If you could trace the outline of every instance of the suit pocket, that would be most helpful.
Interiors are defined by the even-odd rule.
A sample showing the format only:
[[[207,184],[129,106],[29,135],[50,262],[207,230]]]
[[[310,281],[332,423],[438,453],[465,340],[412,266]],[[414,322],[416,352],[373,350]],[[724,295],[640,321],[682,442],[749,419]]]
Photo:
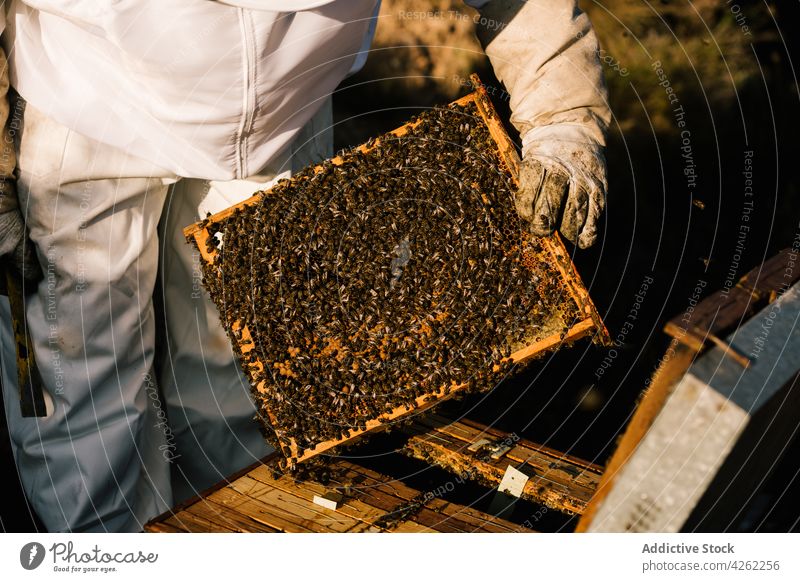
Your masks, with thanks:
[[[61,171],[67,142],[69,134],[69,129],[53,120],[20,98],[12,104],[10,116],[11,120],[16,148],[18,153],[17,164],[21,181],[34,179],[38,181]]]

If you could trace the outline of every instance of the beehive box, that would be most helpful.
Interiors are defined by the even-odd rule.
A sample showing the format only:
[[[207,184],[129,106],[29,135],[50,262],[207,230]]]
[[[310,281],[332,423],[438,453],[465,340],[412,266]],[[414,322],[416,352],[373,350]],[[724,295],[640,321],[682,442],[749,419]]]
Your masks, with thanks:
[[[460,476],[465,476],[491,489],[499,487],[510,465],[529,477],[521,489],[519,497],[568,515],[582,514],[594,495],[602,474],[602,467],[560,451],[530,441],[514,433],[505,432],[464,417],[456,418],[431,413],[421,416],[412,424],[401,430],[409,437],[400,450],[401,453]]]
[[[371,432],[392,425],[458,394],[489,389],[517,365],[587,335],[606,343],[606,331],[558,235],[540,239],[528,236],[512,208],[519,158],[476,76],[475,91],[446,107],[426,112],[394,131],[324,163],[184,230],[202,255],[204,279],[251,383],[267,437],[293,465]]]
[[[325,485],[311,480],[297,480],[290,475],[274,472],[278,460],[273,456],[253,465],[208,490],[155,518],[144,525],[144,531],[151,533],[373,533],[532,533],[531,524],[518,524],[467,505],[449,501],[406,483],[402,480],[343,459],[337,459],[329,465],[330,478]],[[335,498],[337,505],[321,503],[320,498]]]
[[[582,512],[597,486],[602,468],[591,463],[464,418],[455,419],[432,414],[421,416],[403,429],[395,450],[384,449],[382,454],[360,459],[335,459],[327,464],[296,473],[281,472],[277,451],[146,523],[143,530],[156,533],[203,532],[448,532],[493,533],[565,531],[572,528],[568,515]],[[495,492],[508,466],[531,474],[512,510],[507,497]],[[416,459],[428,464],[420,466]]]

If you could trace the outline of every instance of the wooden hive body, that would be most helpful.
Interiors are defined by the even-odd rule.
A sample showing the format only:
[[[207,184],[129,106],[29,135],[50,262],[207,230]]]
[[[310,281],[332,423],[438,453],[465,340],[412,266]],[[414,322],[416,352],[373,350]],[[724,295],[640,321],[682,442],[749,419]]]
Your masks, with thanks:
[[[365,459],[336,459],[326,466],[329,475],[322,484],[313,474],[302,479],[276,471],[280,455],[276,453],[243,470],[150,521],[144,528],[146,532],[309,532],[324,533],[347,532],[414,532],[525,533],[565,523],[559,518],[548,526],[537,520],[551,510],[569,515],[582,513],[595,490],[602,468],[582,460],[466,419],[457,420],[436,415],[422,417],[402,431],[410,438],[395,451],[389,453],[382,469],[366,466]],[[514,513],[509,499],[497,496],[504,510],[493,514],[491,489],[496,488],[506,467],[526,464],[533,473],[521,497],[529,503]],[[474,480],[489,488],[480,492],[489,503],[466,503],[452,498],[448,493]],[[512,443],[512,447],[495,458],[486,457],[479,445],[487,440]],[[430,470],[403,470],[400,455],[431,464]],[[321,503],[319,499],[336,495],[336,506]],[[437,473],[432,465],[438,465],[448,473]],[[535,511],[529,520],[526,509]]]

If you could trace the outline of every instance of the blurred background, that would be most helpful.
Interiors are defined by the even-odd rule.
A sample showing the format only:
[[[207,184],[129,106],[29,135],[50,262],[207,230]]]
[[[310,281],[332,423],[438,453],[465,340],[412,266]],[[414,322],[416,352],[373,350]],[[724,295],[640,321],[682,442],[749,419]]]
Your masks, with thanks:
[[[542,360],[514,380],[499,387],[487,398],[447,404],[453,411],[602,465],[607,459],[669,341],[662,331],[665,321],[684,311],[698,282],[705,282],[705,295],[740,277],[800,235],[800,204],[795,164],[800,113],[797,78],[792,61],[800,56],[794,31],[800,19],[798,0],[756,1],[607,0],[580,3],[590,16],[598,35],[613,114],[607,151],[610,188],[601,239],[592,249],[573,252],[573,258],[613,338],[618,333],[646,276],[653,278],[636,320],[610,367],[599,377],[595,374],[607,352],[585,343]],[[336,149],[356,145],[397,126],[422,109],[451,101],[470,91],[465,79],[476,71],[488,87],[497,87],[493,103],[508,120],[507,102],[474,35],[473,14],[460,0],[384,0],[372,50],[364,70],[347,80],[334,96]],[[795,441],[766,487],[767,497],[750,527],[764,532],[797,529],[798,463],[800,449]],[[36,526],[19,489],[7,496],[0,517],[0,530],[29,531]],[[682,106],[686,128],[678,128],[674,110],[652,66],[658,60]],[[744,239],[742,229],[746,158],[752,163],[753,207]],[[688,188],[681,132],[689,130],[696,185]],[[6,437],[0,439],[3,462],[12,463]],[[408,17],[412,13],[438,11],[435,17]]]

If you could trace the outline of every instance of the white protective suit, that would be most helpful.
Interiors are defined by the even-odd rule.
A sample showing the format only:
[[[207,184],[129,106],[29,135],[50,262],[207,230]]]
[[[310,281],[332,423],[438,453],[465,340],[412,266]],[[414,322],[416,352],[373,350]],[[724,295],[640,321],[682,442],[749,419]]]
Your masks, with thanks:
[[[198,256],[183,239],[182,228],[244,199],[273,180],[333,154],[330,94],[349,71],[361,65],[374,28],[377,0],[337,0],[296,13],[250,10],[206,0],[143,0],[119,3],[32,1],[10,3],[4,40],[8,51],[12,85],[28,103],[18,102],[11,113],[18,150],[18,194],[30,235],[38,250],[45,277],[27,304],[29,327],[52,413],[46,418],[20,418],[16,389],[3,389],[14,453],[26,494],[49,531],[137,531],[150,518],[269,453],[255,421],[248,384],[239,372],[214,307],[201,287]],[[7,303],[3,301],[3,387],[16,387],[15,355]],[[158,347],[164,367],[157,376],[153,368],[156,326],[153,296],[158,272],[166,340]]]
[[[272,0],[133,0],[109,4],[88,0],[16,0],[9,3],[4,40],[10,62],[11,84],[29,105],[20,100],[10,114],[18,151],[20,205],[45,276],[26,308],[39,366],[47,388],[50,414],[45,418],[20,418],[16,390],[3,389],[15,457],[27,496],[49,530],[134,531],[156,514],[268,453],[252,416],[256,413],[213,306],[200,285],[199,258],[184,241],[181,228],[246,198],[276,178],[332,155],[330,94],[344,77],[363,63],[374,25],[378,0],[308,0],[289,3]],[[586,20],[577,17],[575,0],[558,1],[564,8],[537,20],[534,4],[546,7],[551,0],[536,0],[510,30],[548,39],[587,35]],[[518,99],[541,75],[517,80],[506,65],[502,70],[522,111],[554,109],[565,98]],[[492,54],[491,47],[502,46],[503,28],[486,49],[494,65],[525,63],[532,43],[513,37],[505,55]],[[14,348],[4,301],[2,339],[3,387],[15,386]],[[553,70],[564,47],[548,41],[535,48],[538,72]],[[572,65],[580,82],[597,83],[598,62],[584,56]],[[527,140],[525,149],[547,151],[547,143]],[[167,336],[156,343],[156,312]],[[514,122],[527,131],[537,123],[517,117]],[[152,307],[157,274],[162,282],[155,295],[163,310]],[[156,349],[165,365],[155,372]],[[279,12],[288,3],[296,12]],[[553,118],[573,126],[582,122]]]

